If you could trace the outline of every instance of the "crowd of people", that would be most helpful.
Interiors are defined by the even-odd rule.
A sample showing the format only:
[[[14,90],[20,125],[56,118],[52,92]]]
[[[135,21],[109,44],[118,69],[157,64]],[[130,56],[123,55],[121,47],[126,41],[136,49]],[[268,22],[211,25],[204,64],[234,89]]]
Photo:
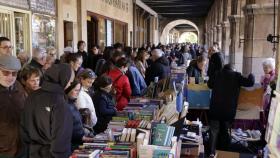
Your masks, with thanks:
[[[169,77],[172,67],[188,65],[186,72],[189,78],[194,77],[195,83],[199,83],[201,78],[209,76],[208,86],[212,89],[212,93],[209,116],[211,133],[210,137],[211,153],[210,157],[215,155],[218,134],[227,137],[229,129],[236,112],[237,100],[241,86],[253,86],[255,81],[252,74],[245,78],[229,64],[224,64],[224,56],[219,50],[219,46],[216,42],[208,50],[202,46],[196,44],[186,43],[181,44],[155,45],[148,44],[138,48],[125,47],[119,43],[101,50],[98,45],[94,45],[88,53],[85,49],[87,44],[83,41],[79,41],[77,47],[79,51],[73,52],[69,49],[65,49],[64,53],[58,59],[59,53],[52,47],[47,49],[41,48],[33,48],[31,61],[26,54],[20,54],[16,57],[11,54],[13,48],[9,39],[5,37],[0,37],[0,98],[0,148],[0,156],[21,157],[69,157],[73,149],[83,142],[90,141],[94,135],[105,131],[109,122],[116,113],[123,110],[131,97],[140,97],[145,95],[148,87],[156,78],[160,80]],[[273,59],[267,59],[263,64],[265,74],[261,82],[266,89],[270,82],[275,79],[275,66]]]

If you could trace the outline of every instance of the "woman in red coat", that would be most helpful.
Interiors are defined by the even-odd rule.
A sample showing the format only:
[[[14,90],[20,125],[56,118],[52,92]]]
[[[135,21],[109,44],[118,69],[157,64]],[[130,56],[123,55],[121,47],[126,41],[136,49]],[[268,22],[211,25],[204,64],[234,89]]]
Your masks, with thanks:
[[[116,107],[118,111],[122,111],[124,107],[126,107],[129,101],[129,99],[131,95],[131,88],[128,77],[124,74],[127,72],[129,64],[129,60],[125,58],[120,58],[116,63],[116,67],[108,72],[107,75],[111,78],[113,82],[113,86],[116,92],[116,97],[115,97],[117,105],[116,106]]]

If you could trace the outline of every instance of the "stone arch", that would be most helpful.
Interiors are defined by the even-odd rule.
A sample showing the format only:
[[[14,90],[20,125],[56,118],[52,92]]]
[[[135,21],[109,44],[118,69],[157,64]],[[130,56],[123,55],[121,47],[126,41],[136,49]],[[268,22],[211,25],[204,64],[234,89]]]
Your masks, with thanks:
[[[198,39],[199,37],[199,30],[197,26],[197,25],[190,21],[185,19],[178,19],[180,20],[175,20],[170,22],[165,26],[163,30],[160,38],[160,42],[163,44],[167,44],[167,37],[169,33],[170,30],[176,26],[182,24],[186,24],[190,25],[194,27],[198,33]],[[199,42],[199,39],[198,40]]]

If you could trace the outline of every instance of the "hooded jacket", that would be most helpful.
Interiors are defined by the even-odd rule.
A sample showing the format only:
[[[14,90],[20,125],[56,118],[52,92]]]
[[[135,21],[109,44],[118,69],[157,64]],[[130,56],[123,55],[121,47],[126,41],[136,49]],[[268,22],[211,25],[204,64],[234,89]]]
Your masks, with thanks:
[[[70,109],[67,104],[64,93],[64,89],[69,81],[71,76],[71,69],[69,65],[65,64],[55,64],[45,72],[45,74],[41,89],[34,92],[29,95],[25,103],[24,111],[22,116],[21,125],[22,129],[21,131],[24,141],[29,148],[29,157],[34,158],[48,158],[52,157],[57,158],[68,158],[71,153],[71,141],[73,124],[72,115]]]
[[[18,154],[22,148],[22,144],[20,140],[20,114],[24,106],[24,102],[26,98],[25,94],[24,89],[18,81],[16,81],[14,85],[10,88],[6,88],[0,85],[0,139],[0,157],[4,156],[14,156]]]
[[[163,56],[159,58],[154,62],[150,65],[146,71],[146,76],[145,80],[148,86],[149,86],[151,82],[153,82],[155,77],[159,77],[159,80],[167,78],[170,74],[170,68],[168,59],[165,57]]]
[[[214,76],[210,78],[208,82],[208,86],[212,89],[212,94],[210,104],[210,109],[209,113],[210,115],[210,119],[215,120],[228,121],[232,121],[235,117],[236,113],[237,105],[240,89],[241,86],[248,87],[250,87],[254,85],[254,80],[255,82],[254,76],[251,74],[246,78],[241,75],[241,73],[233,71],[232,69],[224,67],[223,69],[217,72]]]

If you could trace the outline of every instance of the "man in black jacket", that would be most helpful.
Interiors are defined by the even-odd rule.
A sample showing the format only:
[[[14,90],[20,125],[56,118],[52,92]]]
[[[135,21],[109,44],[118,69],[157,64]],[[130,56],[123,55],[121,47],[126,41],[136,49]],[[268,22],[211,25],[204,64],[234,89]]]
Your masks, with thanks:
[[[209,62],[207,74],[209,77],[210,78],[218,71],[219,71],[223,68],[224,62],[224,56],[220,51],[219,53],[219,49],[216,47],[211,47],[209,51]]]
[[[153,62],[152,63],[148,68],[146,71],[146,76],[145,80],[147,84],[147,86],[152,82],[153,82],[155,77],[158,77],[159,79],[159,80],[167,78],[170,74],[170,68],[168,59],[165,57],[163,51],[159,49],[154,49],[151,53],[151,58]]]
[[[43,71],[42,69],[46,62],[47,54],[45,49],[43,48],[34,48],[32,51],[32,59],[30,63],[28,64],[31,66],[36,68],[40,70],[40,74],[41,76],[43,75]]]
[[[64,97],[64,89],[66,89],[74,79],[74,73],[71,69],[70,65],[66,64],[55,64],[45,72],[44,79],[40,90],[35,91],[29,95],[25,103],[25,106],[21,122],[21,133],[24,141],[29,148],[29,157],[34,158],[48,158],[52,157],[57,158],[68,158],[71,153],[71,141],[73,125],[72,115]]]
[[[230,141],[229,132],[231,123],[234,119],[236,114],[237,104],[238,99],[241,86],[250,87],[254,85],[255,80],[253,75],[251,74],[246,78],[242,76],[240,72],[235,72],[232,65],[226,64],[223,69],[219,71],[208,80],[208,85],[212,90],[212,94],[211,98],[209,115],[210,117],[210,145],[211,153],[210,157],[214,157],[215,153],[218,136],[219,134],[222,146],[226,148]]]
[[[78,52],[77,53],[81,54],[83,58],[83,60],[82,67],[85,68],[90,68],[88,64],[90,63],[88,63],[89,61],[89,56],[88,52],[85,51],[86,45],[85,41],[78,41],[77,48],[78,48]]]

